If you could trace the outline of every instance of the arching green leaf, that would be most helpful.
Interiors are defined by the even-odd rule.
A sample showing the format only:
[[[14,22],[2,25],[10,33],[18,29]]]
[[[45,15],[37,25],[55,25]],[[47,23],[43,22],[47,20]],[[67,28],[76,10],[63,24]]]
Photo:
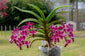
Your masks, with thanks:
[[[14,7],[20,11],[28,13],[34,15],[39,21],[43,21],[41,20],[42,18],[40,16],[32,11],[28,10],[24,10],[17,7]]]
[[[48,24],[48,27],[53,24],[58,23],[56,22],[60,22],[60,20],[55,20],[57,21],[52,21],[52,22]]]
[[[62,19],[54,21],[53,21],[48,24],[47,27],[49,27],[49,26],[62,21],[64,20]]]
[[[70,7],[72,6],[60,6],[58,7],[53,10],[52,11],[47,17],[46,20],[47,22],[51,21],[49,20],[52,15],[53,15],[55,11],[61,8]]]
[[[37,10],[43,19],[45,19],[45,15],[44,14],[40,8],[32,4],[27,4],[30,6],[31,6]]]
[[[34,39],[31,43],[30,48],[34,42],[40,40],[47,40],[45,39]]]
[[[62,11],[55,13],[49,18],[48,23],[56,14],[63,13],[68,13],[70,11]]]
[[[38,32],[44,33],[44,30],[43,29],[39,29]]]
[[[38,37],[45,38],[45,35],[42,33],[36,33],[35,37]]]
[[[26,19],[25,19],[18,24],[18,26],[22,24],[23,23],[30,21],[32,21],[37,23],[41,25],[43,24],[37,20],[33,18],[28,18]]]

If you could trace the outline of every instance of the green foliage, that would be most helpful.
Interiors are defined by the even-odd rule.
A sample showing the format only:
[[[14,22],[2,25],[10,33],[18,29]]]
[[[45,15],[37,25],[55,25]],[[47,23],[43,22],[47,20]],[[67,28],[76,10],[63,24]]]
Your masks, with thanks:
[[[45,19],[44,13],[42,12],[40,8],[31,4],[27,4],[30,6],[31,6],[37,10],[43,19]]]
[[[46,40],[44,39],[34,39],[31,43],[30,48],[34,42],[40,40]]]
[[[17,7],[14,7],[20,11],[32,14],[37,17],[39,21],[43,23],[45,20],[47,24],[48,22],[49,24],[49,22],[54,16],[55,15],[61,13],[66,13],[68,11],[63,11],[55,13],[54,12],[59,9],[61,8],[68,7],[72,7],[70,6],[62,6],[58,7],[53,10],[52,11],[46,18],[47,19],[43,19],[44,16],[45,18],[44,14],[43,16],[43,17],[41,15],[41,17],[35,13],[31,11],[27,10],[24,10]],[[30,3],[30,7],[32,5],[32,7],[33,7],[36,9],[41,11],[37,6],[31,4]],[[21,23],[19,25],[25,22],[25,20],[21,21]],[[53,24],[57,22],[58,21],[55,21],[53,22],[50,23]],[[42,14],[43,14],[45,13],[42,12]],[[37,8],[35,8],[35,7],[36,7]],[[35,20],[34,19],[34,21],[35,21]],[[42,26],[43,26],[43,25],[42,24]]]
[[[44,34],[45,33],[42,29],[40,29],[38,30],[37,31]]]
[[[34,15],[37,19],[38,17],[39,21],[41,21],[40,16],[37,16],[39,15],[34,12],[29,10],[23,10],[17,7],[14,7],[20,11],[28,13]]]
[[[18,26],[25,22],[26,22],[30,21],[35,22],[41,25],[43,24],[41,23],[37,20],[33,18],[29,18],[27,19],[22,20],[24,21],[20,21],[22,22],[18,24]]]
[[[46,21],[49,22],[52,18],[54,15],[65,12],[65,11],[58,12],[54,14],[55,11],[61,8],[68,7],[72,7],[70,6],[60,6],[51,11],[51,13],[47,16]]]

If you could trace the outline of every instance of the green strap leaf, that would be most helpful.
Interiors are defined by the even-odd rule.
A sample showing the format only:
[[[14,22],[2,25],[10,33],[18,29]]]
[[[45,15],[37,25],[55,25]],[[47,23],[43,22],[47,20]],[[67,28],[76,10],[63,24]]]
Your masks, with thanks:
[[[47,40],[45,39],[34,39],[31,43],[30,48],[34,42],[40,40]]]
[[[48,23],[56,14],[63,13],[68,13],[70,11],[62,11],[55,13],[49,18]]]
[[[28,10],[24,10],[17,7],[14,7],[20,11],[28,13],[33,15],[37,18],[38,18],[39,21],[43,21],[41,20],[42,18],[40,16],[32,11]]]
[[[44,33],[44,30],[43,29],[39,29],[38,32]]]
[[[60,11],[56,13],[55,14],[55,15],[61,13],[69,13],[69,11]]]
[[[55,11],[61,8],[68,7],[72,7],[70,6],[60,6],[58,7],[53,10],[52,11],[47,17],[46,20],[47,22],[51,21],[49,20],[52,15],[53,15]]]
[[[47,27],[48,27],[53,24],[57,23],[61,21],[63,21],[63,19],[58,20],[54,21],[53,21],[48,24]]]
[[[58,23],[56,22],[60,22],[60,20],[55,20],[57,21],[52,21],[52,22],[48,24],[48,27],[53,24]]]
[[[26,4],[30,6],[31,6],[37,10],[43,19],[45,19],[45,16],[41,9],[39,7],[32,4]]]
[[[39,32],[35,33],[35,37],[34,35],[35,39],[37,37],[41,38],[45,38],[45,35],[42,33]],[[29,35],[27,39],[34,37],[31,35],[30,37]]]
[[[43,24],[37,20],[33,18],[28,18],[26,19],[25,19],[18,24],[19,27],[22,23],[24,23],[30,21],[36,22],[37,23],[41,25]]]
[[[39,32],[40,33],[36,33],[35,37],[38,37],[45,38],[45,35],[44,34]]]

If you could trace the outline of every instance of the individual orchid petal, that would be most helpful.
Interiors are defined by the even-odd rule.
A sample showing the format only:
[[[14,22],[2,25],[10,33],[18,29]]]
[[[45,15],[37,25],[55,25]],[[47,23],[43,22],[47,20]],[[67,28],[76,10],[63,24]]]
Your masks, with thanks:
[[[65,47],[69,44],[65,44],[64,48]]]
[[[20,45],[20,50],[22,50],[22,47]]]
[[[27,48],[29,48],[30,42],[30,40],[28,44],[28,41],[25,41],[25,46],[26,44]]]
[[[74,42],[74,38],[72,38],[73,43]]]

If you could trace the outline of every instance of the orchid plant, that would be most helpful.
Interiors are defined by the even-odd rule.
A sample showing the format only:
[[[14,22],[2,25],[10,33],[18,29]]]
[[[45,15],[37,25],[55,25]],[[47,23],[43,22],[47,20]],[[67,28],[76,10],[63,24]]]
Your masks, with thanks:
[[[26,45],[27,47],[27,48],[32,45],[32,43],[38,40],[46,40],[50,48],[51,47],[53,46],[51,45],[58,43],[56,42],[60,42],[60,40],[65,39],[65,43],[66,42],[64,47],[66,47],[70,42],[71,44],[71,39],[74,43],[74,37],[72,32],[74,31],[70,28],[70,24],[68,25],[67,26],[64,22],[61,27],[60,25],[59,28],[56,24],[54,27],[53,23],[54,25],[55,23],[60,21],[57,20],[50,22],[51,20],[56,14],[65,12],[67,11],[62,11],[54,13],[55,11],[61,8],[68,7],[72,7],[70,6],[60,6],[52,10],[50,14],[49,14],[46,18],[44,14],[40,8],[32,4],[27,4],[30,6],[34,8],[39,12],[40,16],[34,12],[29,10],[24,10],[17,7],[14,7],[20,11],[32,14],[33,15],[37,18],[36,19],[32,18],[28,18],[23,20],[23,21],[20,22],[18,26],[19,26],[23,23],[27,22],[29,23],[25,23],[27,24],[21,27],[19,27],[13,30],[12,34],[11,39],[8,40],[12,43],[14,42],[20,49],[21,51],[22,47],[22,46]],[[38,39],[34,39],[34,40],[30,42],[29,40],[28,42],[26,38],[29,38],[27,39],[31,38],[31,37],[35,38],[33,37],[40,37]],[[39,27],[35,28],[33,26],[34,23],[30,23],[32,22],[34,22],[38,23]]]
[[[2,17],[4,17],[8,14],[4,11],[9,7],[6,6],[7,0],[0,0],[0,16]]]

